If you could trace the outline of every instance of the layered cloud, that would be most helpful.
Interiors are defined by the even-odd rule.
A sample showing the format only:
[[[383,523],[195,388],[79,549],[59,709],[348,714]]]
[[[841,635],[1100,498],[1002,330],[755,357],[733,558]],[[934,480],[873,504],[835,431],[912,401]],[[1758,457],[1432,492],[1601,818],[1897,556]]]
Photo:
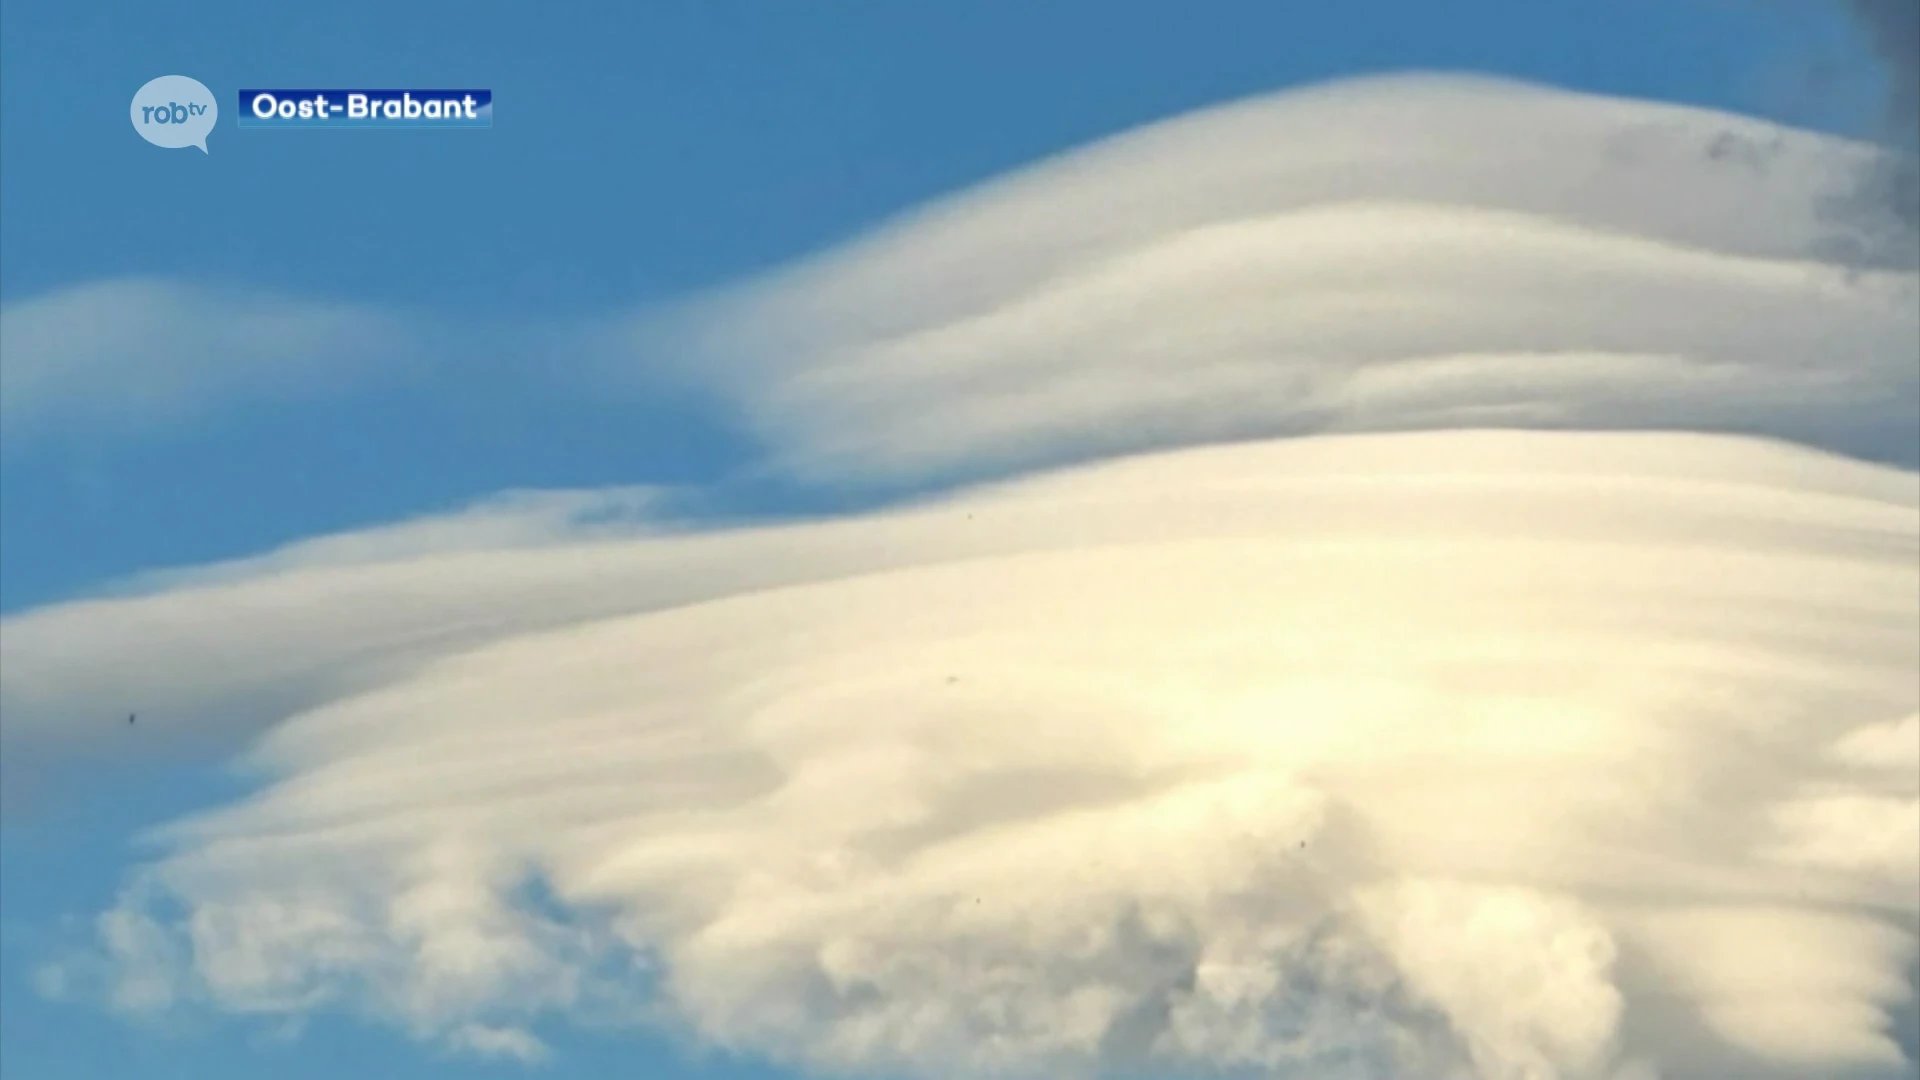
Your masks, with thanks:
[[[513,378],[595,371],[644,396],[670,381],[696,389],[763,441],[772,466],[810,481],[915,483],[1218,439],[1485,424],[1531,427],[1709,429],[1783,434],[1850,453],[1914,460],[1914,374],[1901,352],[1917,340],[1911,155],[1696,108],[1622,101],[1485,78],[1412,76],[1356,80],[1218,107],[1115,137],[922,209],[852,245],[712,296],[573,326],[497,325],[466,332],[398,311],[150,279],[101,281],[6,305],[0,416],[11,444],[56,434],[111,438],[266,399],[319,393],[461,357],[520,352]],[[1897,18],[1876,38],[1898,71]]]
[[[652,313],[607,334],[649,360],[677,357],[691,381],[717,386],[790,467],[806,478],[906,480],[1050,463],[1221,438],[1493,424],[1553,428],[1671,428],[1776,433],[1855,453],[1913,459],[1920,305],[1910,264],[1877,262],[1858,216],[1835,216],[1878,150],[1702,110],[1618,101],[1478,78],[1370,79],[1228,105],[1109,140],[925,210],[854,246],[665,315]]]
[[[543,1015],[582,1012],[680,1023],[719,1043],[832,1071],[882,1067],[1074,1076],[1103,1065],[1264,1067],[1282,1075],[1607,1077],[1637,1060],[1723,1071],[1745,1055],[1826,1075],[1844,1066],[1898,1066],[1883,1010],[1905,1007],[1917,902],[1920,512],[1911,474],[1770,444],[1699,436],[1458,432],[1318,439],[1195,450],[1068,472],[882,517],[713,536],[601,537],[422,563],[404,556],[292,569],[22,619],[7,628],[6,715],[47,715],[104,679],[160,699],[152,727],[188,726],[254,699],[257,657],[301,657],[307,692],[246,757],[266,782],[256,796],[166,830],[167,857],[140,870],[102,927],[112,992],[134,1009],[194,999],[247,1014],[358,1007],[459,1045],[526,1046]],[[165,625],[145,650],[86,643]],[[1673,1013],[1697,1017],[1697,1033],[1663,1031]]]
[[[1115,1071],[1560,1080],[1911,1074],[1894,1023],[1912,1008],[1920,893],[1920,303],[1914,272],[1861,259],[1823,209],[1870,151],[1724,116],[1469,80],[1388,79],[1239,104],[1133,134],[958,198],[844,250],[704,302],[587,334],[592,347],[705,386],[761,434],[775,465],[829,483],[907,482],[999,472],[1025,475],[856,517],[714,529],[664,518],[647,492],[520,494],[461,515],[316,542],[7,618],[0,640],[0,764],[186,743],[239,754],[255,792],[163,830],[84,956],[49,967],[46,987],[147,1011],[195,1005],[278,1018],[343,1007],[468,1052],[539,1060],[544,1030],[568,1021],[657,1024],[816,1071],[1068,1077]]]

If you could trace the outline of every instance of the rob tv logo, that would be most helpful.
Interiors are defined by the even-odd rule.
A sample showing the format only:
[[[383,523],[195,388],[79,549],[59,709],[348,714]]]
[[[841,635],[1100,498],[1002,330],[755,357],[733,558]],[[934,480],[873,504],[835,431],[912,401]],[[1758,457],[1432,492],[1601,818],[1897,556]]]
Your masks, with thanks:
[[[132,124],[142,138],[154,145],[172,149],[194,147],[208,153],[206,138],[217,122],[218,108],[212,91],[196,80],[186,76],[170,75],[154,79],[142,86],[133,97],[130,112]]]

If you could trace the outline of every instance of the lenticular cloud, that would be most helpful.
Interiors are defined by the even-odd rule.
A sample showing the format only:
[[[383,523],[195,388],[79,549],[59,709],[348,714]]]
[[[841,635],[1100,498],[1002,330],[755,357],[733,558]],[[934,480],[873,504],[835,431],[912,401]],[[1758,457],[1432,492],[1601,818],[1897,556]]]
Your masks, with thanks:
[[[1847,204],[1880,155],[1859,145],[1703,110],[1570,94],[1493,80],[1412,77],[1362,80],[1222,106],[1110,139],[926,209],[855,245],[614,333],[680,359],[690,379],[718,387],[797,475],[887,482],[1015,468],[1226,438],[1487,425],[1585,429],[1677,428],[1781,435],[1879,458],[1920,456],[1919,301],[1910,259],[1869,259],[1890,245],[1837,206]]]
[[[1840,262],[1817,197],[1865,152],[1720,116],[1485,84],[1391,80],[1246,104],[1150,130],[963,198],[822,262],[627,330],[684,346],[789,469],[836,480],[1027,470],[1022,477],[860,517],[704,532],[632,521],[633,493],[520,500],[8,619],[0,659],[9,756],[89,749],[72,720],[130,696],[237,745],[263,782],[252,795],[164,829],[85,955],[47,968],[48,990],[101,993],[129,1011],[196,1005],[269,1016],[344,1007],[462,1051],[536,1061],[565,1021],[659,1025],[816,1072],[1070,1077],[1112,1074],[1539,1080],[1912,1075],[1902,1047],[1920,928],[1920,483],[1910,446],[1920,325],[1911,273]]]
[[[834,1071],[874,1067],[1073,1075],[1100,1065],[1261,1066],[1282,1075],[1600,1077],[1634,1059],[1725,1065],[1744,1056],[1811,1069],[1898,1064],[1884,1011],[1905,1006],[1917,878],[1916,501],[1912,475],[1773,444],[1688,435],[1432,433],[1319,439],[1193,450],[1047,477],[876,520],[806,526],[810,578],[644,611],[664,566],[637,557],[663,537],[499,552],[489,574],[417,584],[408,606],[447,609],[543,572],[564,593],[566,565],[614,542],[634,558],[597,582],[641,611],[504,636],[311,706],[263,736],[251,760],[278,778],[253,797],[170,830],[173,855],[144,870],[103,928],[122,995],[187,995],[247,1013],[350,1003],[452,1039],[477,1023],[506,1035],[552,1011],[670,1016],[717,1042]],[[300,613],[218,621],[197,679],[221,685],[220,653],[341,617],[330,598],[393,568],[372,564],[217,588],[310,590]],[[840,576],[830,551],[917,552],[894,570]],[[748,564],[781,550],[786,532],[737,535],[729,557]],[[168,594],[124,605],[167,605],[187,625],[200,606]]]

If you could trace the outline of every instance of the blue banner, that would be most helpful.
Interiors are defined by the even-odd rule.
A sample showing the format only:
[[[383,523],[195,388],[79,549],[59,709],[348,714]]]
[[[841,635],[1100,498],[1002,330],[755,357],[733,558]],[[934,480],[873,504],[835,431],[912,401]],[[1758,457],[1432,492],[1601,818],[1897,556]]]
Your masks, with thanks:
[[[236,116],[239,127],[324,128],[415,128],[426,127],[487,128],[492,126],[492,92],[484,89],[243,89],[238,91]]]

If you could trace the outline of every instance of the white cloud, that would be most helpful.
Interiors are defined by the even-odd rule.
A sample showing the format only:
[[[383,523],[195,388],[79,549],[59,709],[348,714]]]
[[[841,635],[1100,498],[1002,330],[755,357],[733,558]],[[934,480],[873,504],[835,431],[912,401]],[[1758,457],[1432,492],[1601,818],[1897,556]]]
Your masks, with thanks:
[[[1865,754],[1920,705],[1920,503],[1911,474],[1772,444],[1687,435],[1435,433],[1250,444],[1129,460],[864,519],[726,533],[605,538],[426,563],[409,555],[320,570],[293,564],[222,584],[28,616],[7,626],[6,715],[29,697],[47,708],[123,669],[165,671],[174,694],[215,711],[254,692],[232,658],[306,653],[317,670],[304,711],[266,734],[249,758],[269,780],[259,794],[164,833],[170,854],[140,872],[111,938],[141,944],[133,988],[150,1000],[152,957],[171,955],[174,994],[250,1013],[348,1003],[456,1044],[466,1023],[509,1029],[580,1010],[674,1019],[711,1040],[820,1067],[1005,1068],[1065,1076],[1127,1054],[1164,1066],[1227,1064],[1494,1077],[1602,1077],[1629,1060],[1752,1054],[1814,1071],[1898,1061],[1882,1017],[1901,1004],[1920,870],[1895,844],[1865,844],[1806,799],[1870,801],[1888,829],[1920,817]],[[382,666],[395,611],[429,624],[491,608],[493,643],[452,633],[405,668]],[[1631,1013],[1675,1000],[1702,1011],[1710,1043],[1627,1043]],[[175,636],[97,653],[75,645],[164,612]],[[1767,1020],[1785,1001],[1809,1019],[1789,1034]],[[411,584],[370,605],[378,580]],[[1734,947],[1760,926],[1768,948]],[[531,878],[553,901],[524,900]]]
[[[158,278],[126,278],[93,282],[9,303],[0,314],[0,420],[10,443],[60,436],[101,439],[139,433],[198,418],[213,409],[242,402],[332,392],[369,380],[414,373],[429,344],[423,332],[398,317],[367,306],[292,298],[257,291],[195,285]]]
[[[418,561],[449,555],[522,550],[562,541],[578,542],[600,536],[625,537],[648,529],[656,492],[646,488],[508,491],[483,499],[450,513],[420,515],[398,523],[293,542],[266,555],[203,566],[144,574],[119,584],[115,590],[122,595],[138,595],[182,587],[197,588],[252,579],[283,571],[344,569]]]
[[[543,1063],[550,1055],[550,1051],[544,1043],[526,1031],[512,1028],[497,1028],[470,1023],[455,1030],[449,1038],[456,1049],[484,1057],[505,1057],[527,1064]]]
[[[132,1011],[196,1004],[279,1019],[346,1007],[459,1051],[538,1059],[537,1026],[560,1017],[670,1024],[710,1041],[820,1070],[1077,1076],[1108,1066],[1263,1069],[1278,1076],[1613,1080],[1905,1069],[1888,1015],[1909,1006],[1919,904],[1920,474],[1718,429],[1860,450],[1920,419],[1913,275],[1820,263],[1831,234],[1815,208],[1864,151],[1725,117],[1472,82],[1385,80],[1226,108],[1061,160],[686,316],[627,328],[652,343],[694,344],[685,372],[739,402],[785,464],[822,479],[897,478],[1156,450],[855,518],[709,531],[659,526],[640,492],[534,497],[309,545],[6,619],[0,641],[0,764],[203,740],[256,770],[255,793],[169,828],[99,927],[99,958],[47,977],[67,991],[104,971],[103,995]],[[1228,436],[1308,435],[1171,450]],[[1457,430],[1509,423],[1596,431]],[[101,721],[140,708],[138,732]]]
[[[668,380],[697,387],[765,440],[774,464],[808,480],[907,482],[1227,438],[1479,425],[1733,430],[1786,436],[1850,452],[1913,461],[1920,285],[1911,265],[1835,261],[1860,246],[1835,213],[1882,151],[1710,110],[1608,99],[1489,79],[1412,76],[1355,80],[1221,106],[1109,139],[916,212],[847,247],[679,307],[566,327],[500,324],[458,338],[468,352],[524,353],[486,377],[572,376],[585,353],[655,395]],[[6,307],[2,403],[8,438],[121,435],[263,397],[308,394],[424,365],[454,344],[444,329],[379,307],[277,297],[151,278],[92,283]]]
[[[1890,781],[1901,785],[1908,793],[1920,794],[1920,714],[1915,714],[1898,721],[1863,729],[1835,747],[1832,756],[1842,762],[1866,769],[1886,770]]]
[[[1826,260],[1841,241],[1822,208],[1854,183],[1868,148],[1725,114],[1579,95],[1489,80],[1411,77],[1361,80],[1223,106],[1111,139],[931,207],[848,247],[669,314],[650,313],[607,332],[607,347],[637,351],[648,374],[665,355],[743,414],[783,465],[808,479],[902,481],[1233,437],[1487,425],[1748,431],[1789,436],[1849,451],[1913,459],[1920,311],[1912,268],[1843,267]]]

